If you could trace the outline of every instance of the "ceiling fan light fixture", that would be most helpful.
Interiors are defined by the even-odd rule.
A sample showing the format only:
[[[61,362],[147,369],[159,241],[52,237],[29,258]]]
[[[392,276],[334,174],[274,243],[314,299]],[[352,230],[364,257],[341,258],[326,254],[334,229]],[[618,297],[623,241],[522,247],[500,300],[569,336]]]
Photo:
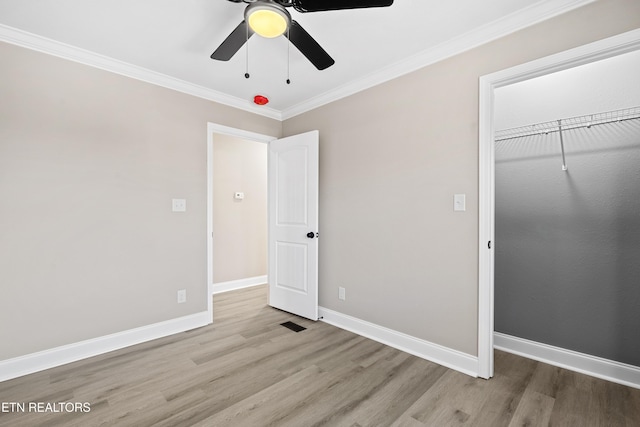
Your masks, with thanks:
[[[245,18],[250,28],[257,34],[266,38],[275,38],[285,33],[290,24],[291,19],[289,13],[282,7],[276,4],[265,2],[255,2],[248,6],[245,13]]]

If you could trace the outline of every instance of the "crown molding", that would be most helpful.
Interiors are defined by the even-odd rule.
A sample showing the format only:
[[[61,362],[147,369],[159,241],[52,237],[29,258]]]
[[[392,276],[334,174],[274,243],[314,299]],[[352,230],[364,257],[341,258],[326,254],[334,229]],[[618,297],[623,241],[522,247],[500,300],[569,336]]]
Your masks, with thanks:
[[[350,82],[286,109],[282,110],[282,121],[332,102],[346,97],[396,78],[490,42],[525,28],[583,6],[597,0],[542,0],[530,6],[438,45],[406,59],[395,63],[369,75]]]
[[[597,0],[542,0],[528,7],[436,46],[363,77],[350,82],[281,111],[267,107],[258,107],[245,100],[147,69],[5,25],[0,24],[0,40],[9,43],[101,69],[225,105],[259,115],[282,121],[404,75],[424,67],[456,55],[590,3]]]
[[[235,97],[157,72],[83,49],[5,25],[0,24],[0,41],[5,42],[107,71],[204,99],[277,120],[282,120],[282,116],[280,111],[267,107],[258,107],[245,100]]]

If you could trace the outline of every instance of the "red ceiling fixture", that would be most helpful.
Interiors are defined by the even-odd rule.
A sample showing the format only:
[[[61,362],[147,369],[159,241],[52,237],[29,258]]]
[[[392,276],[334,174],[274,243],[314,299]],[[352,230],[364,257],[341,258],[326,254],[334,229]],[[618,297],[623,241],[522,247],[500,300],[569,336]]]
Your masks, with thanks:
[[[260,95],[255,95],[253,101],[255,104],[260,105],[266,105],[269,101],[269,100],[266,96]]]

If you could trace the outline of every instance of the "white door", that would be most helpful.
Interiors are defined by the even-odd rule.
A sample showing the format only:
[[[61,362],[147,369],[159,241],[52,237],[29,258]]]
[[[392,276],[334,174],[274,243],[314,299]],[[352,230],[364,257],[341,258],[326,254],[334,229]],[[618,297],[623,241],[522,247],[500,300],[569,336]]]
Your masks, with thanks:
[[[318,320],[318,167],[319,153],[318,149],[319,135],[318,130],[269,142],[268,172],[269,176],[269,305],[312,320]]]

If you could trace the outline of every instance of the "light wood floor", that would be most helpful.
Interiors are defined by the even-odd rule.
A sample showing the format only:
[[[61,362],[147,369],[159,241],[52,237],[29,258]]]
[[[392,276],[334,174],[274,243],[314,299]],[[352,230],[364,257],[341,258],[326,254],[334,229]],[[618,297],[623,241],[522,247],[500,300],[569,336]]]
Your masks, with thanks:
[[[473,378],[321,322],[311,322],[266,306],[266,287],[260,286],[214,296],[215,321],[212,325],[16,379],[0,383],[0,402],[90,402],[90,413],[0,413],[1,426],[281,426],[309,427],[314,426],[489,426],[640,426],[640,391],[501,352],[495,352],[496,376],[489,381]],[[305,331],[295,333],[279,324],[290,320],[307,327]]]

